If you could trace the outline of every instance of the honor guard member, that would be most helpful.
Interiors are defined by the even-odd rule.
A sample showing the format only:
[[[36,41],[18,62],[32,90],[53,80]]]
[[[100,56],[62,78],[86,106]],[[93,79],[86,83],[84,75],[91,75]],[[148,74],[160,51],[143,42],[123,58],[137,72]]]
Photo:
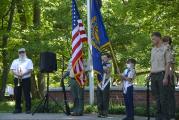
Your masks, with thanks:
[[[71,77],[70,78],[69,85],[70,83],[72,98],[73,96],[73,109],[71,115],[74,116],[82,116],[84,111],[84,88],[80,87],[80,86],[76,80],[74,74],[72,66],[72,59],[70,59],[70,62],[69,60],[67,71],[64,78],[67,76]],[[84,65],[86,73],[88,70],[87,64],[84,59]]]
[[[97,89],[97,101],[98,113],[98,117],[103,117],[103,118],[108,116],[109,103],[110,93],[110,86],[111,72],[111,68],[112,66],[110,62],[110,55],[108,54],[104,54],[102,57],[102,62],[104,75],[103,76],[102,82],[98,84]]]
[[[26,113],[29,114],[31,113],[31,98],[30,94],[31,88],[31,75],[33,68],[33,64],[31,60],[32,59],[27,58],[25,49],[23,48],[22,48],[18,50],[19,58],[14,60],[11,65],[10,69],[14,75],[14,82],[15,86],[14,90],[15,98],[15,111],[12,113],[20,113],[22,112],[21,101],[22,93],[22,89],[23,89],[25,100]]]
[[[168,48],[171,52],[170,60],[171,58],[170,69],[168,78],[169,80],[169,85],[170,89],[169,94],[170,106],[169,113],[170,111],[169,115],[170,113],[170,118],[175,118],[176,101],[175,98],[175,81],[174,77],[175,69],[175,57],[174,53],[175,53],[172,46],[172,41],[171,37],[167,36],[164,36],[163,39],[163,44],[168,47]]]
[[[171,63],[170,54],[170,49],[169,51],[168,47],[164,46],[162,42],[161,35],[159,32],[153,32],[151,36],[152,42],[154,46],[152,49],[151,54],[151,74],[151,85],[152,93],[156,100],[157,108],[157,113],[156,120],[170,120],[169,113],[169,91],[170,87],[169,86],[169,82],[168,78],[170,65],[169,64]]]
[[[125,105],[126,111],[126,117],[122,120],[134,120],[134,111],[133,96],[133,81],[136,75],[135,67],[136,63],[135,59],[128,59],[126,64],[126,68],[121,76],[119,72],[119,74],[121,77],[123,81],[123,92]]]

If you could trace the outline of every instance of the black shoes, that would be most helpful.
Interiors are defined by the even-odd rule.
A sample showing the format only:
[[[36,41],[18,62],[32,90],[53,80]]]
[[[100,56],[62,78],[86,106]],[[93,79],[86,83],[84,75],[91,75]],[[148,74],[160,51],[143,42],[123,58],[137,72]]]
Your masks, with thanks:
[[[17,109],[13,111],[13,114],[23,113],[22,112],[21,110],[17,110]]]
[[[130,118],[126,117],[121,120],[134,120],[134,118]]]
[[[22,113],[22,110],[14,110],[13,113],[14,114]],[[32,111],[28,110],[24,113],[29,114],[31,114],[31,112]]]
[[[26,114],[31,114],[31,112],[32,111],[28,110],[27,109]]]
[[[83,116],[83,113],[79,113],[73,112],[70,114],[73,116]]]
[[[106,114],[98,114],[98,117],[101,118],[107,118],[109,116]]]

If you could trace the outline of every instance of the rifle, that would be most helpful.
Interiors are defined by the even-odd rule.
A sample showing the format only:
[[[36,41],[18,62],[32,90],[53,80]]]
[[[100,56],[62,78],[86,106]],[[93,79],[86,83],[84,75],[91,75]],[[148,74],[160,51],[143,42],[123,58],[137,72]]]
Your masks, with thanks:
[[[150,87],[149,83],[150,85],[151,76],[149,75],[146,79],[147,92],[146,97],[146,101],[147,105],[146,106],[147,116],[147,120],[150,120]]]

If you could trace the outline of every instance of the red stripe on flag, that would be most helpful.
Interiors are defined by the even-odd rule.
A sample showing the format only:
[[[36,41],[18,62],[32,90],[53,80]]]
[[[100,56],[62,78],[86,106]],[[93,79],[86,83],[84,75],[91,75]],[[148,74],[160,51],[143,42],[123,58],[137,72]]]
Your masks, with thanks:
[[[73,54],[74,52],[81,44],[81,40],[79,40],[72,49]]]
[[[72,66],[75,65],[75,64],[79,58],[82,54],[82,51],[80,50],[73,59],[72,62]]]

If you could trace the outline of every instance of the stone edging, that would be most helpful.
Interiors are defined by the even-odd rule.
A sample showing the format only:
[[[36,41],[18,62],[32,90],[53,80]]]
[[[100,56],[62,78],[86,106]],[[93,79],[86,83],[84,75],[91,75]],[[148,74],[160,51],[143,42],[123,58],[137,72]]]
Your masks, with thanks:
[[[134,89],[136,91],[144,91],[148,88],[144,87],[135,86]],[[50,88],[49,91],[52,92],[57,92],[62,91],[62,88],[60,87],[56,88]],[[121,91],[122,89],[122,87],[120,86],[118,87],[114,86],[110,88],[110,90],[115,91]],[[89,91],[89,87],[85,87],[85,91]],[[69,91],[70,89],[70,87],[66,87],[66,91]],[[176,87],[176,92],[179,92],[179,87]],[[95,89],[96,91],[96,86]]]

